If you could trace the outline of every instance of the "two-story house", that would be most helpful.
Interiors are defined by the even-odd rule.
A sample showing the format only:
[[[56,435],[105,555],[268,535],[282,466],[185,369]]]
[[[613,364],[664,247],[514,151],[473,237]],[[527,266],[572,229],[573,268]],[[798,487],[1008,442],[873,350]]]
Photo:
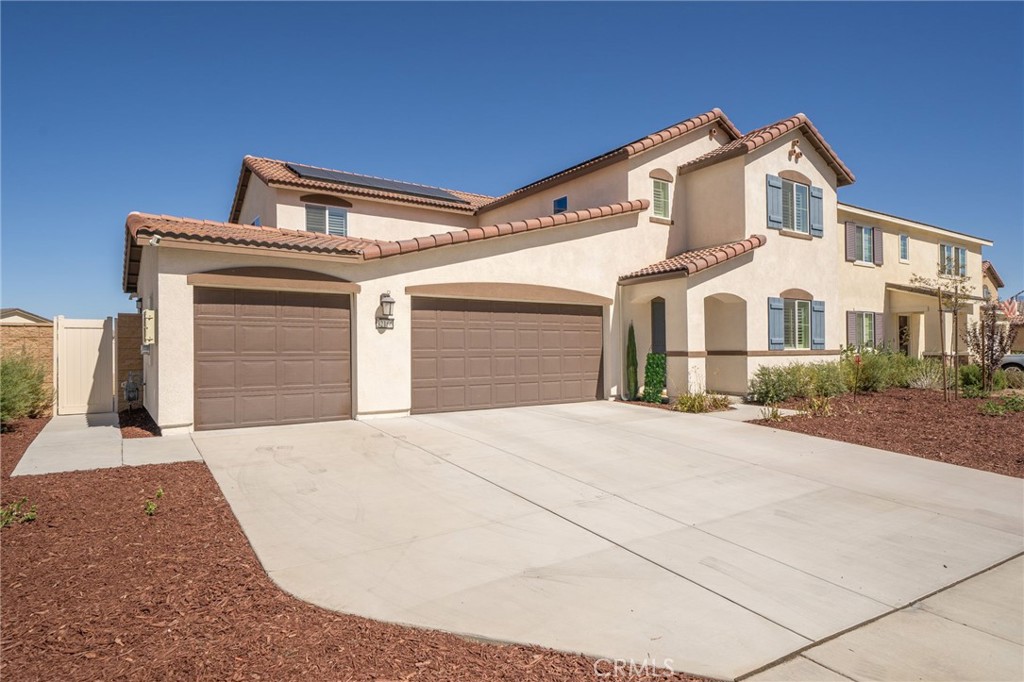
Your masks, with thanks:
[[[981,248],[986,240],[838,203],[837,190],[855,177],[802,113],[744,135],[717,109],[671,126],[497,198],[263,158],[245,157],[227,223],[134,213],[127,218],[123,283],[153,320],[144,357],[144,404],[165,432],[603,399],[623,394],[626,336],[632,323],[642,360],[647,351],[667,354],[671,394],[699,388],[741,394],[759,365],[834,358],[844,344],[899,342],[898,330],[907,328],[908,352],[929,353],[939,313],[910,282],[910,272],[935,275],[939,250],[949,249],[981,286]]]

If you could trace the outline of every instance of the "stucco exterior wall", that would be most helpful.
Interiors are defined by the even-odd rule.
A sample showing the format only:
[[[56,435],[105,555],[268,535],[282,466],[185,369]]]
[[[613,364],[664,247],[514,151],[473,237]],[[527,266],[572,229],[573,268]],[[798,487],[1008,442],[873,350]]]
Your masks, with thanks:
[[[138,283],[138,294],[144,308],[156,311],[156,320],[160,321],[160,313],[158,308],[160,304],[158,284],[161,251],[158,247],[144,246],[142,250]],[[156,342],[142,358],[143,386],[143,404],[156,422],[160,425],[160,393],[159,358],[161,346],[159,332]]]
[[[159,386],[159,402],[150,411],[161,428],[191,427],[193,414],[193,294],[187,274],[240,265],[290,267],[325,273],[359,283],[363,290],[353,298],[354,405],[357,417],[408,413],[411,402],[410,298],[404,288],[421,284],[468,282],[538,283],[615,299],[616,273],[636,269],[658,259],[664,248],[664,230],[635,214],[426,251],[378,261],[351,263],[303,258],[280,258],[167,247],[143,247],[144,268],[154,266],[152,251],[159,251],[156,287],[140,287],[157,294],[158,339],[147,366],[157,365],[155,384]],[[606,307],[605,328],[604,388],[606,395],[618,394],[624,344],[612,331],[618,324],[615,304]],[[396,301],[396,328],[382,332],[375,327],[375,312],[383,292],[389,292]],[[147,397],[154,386],[147,377]]]
[[[743,239],[748,235],[745,199],[744,159],[736,158],[679,176],[676,183],[677,204],[681,204],[679,214],[682,229],[674,233],[673,246],[681,252]]]
[[[278,226],[278,219],[276,206],[278,191],[269,187],[254,174],[251,174],[240,211],[238,223],[247,225],[252,223],[258,215],[263,226]]]
[[[474,216],[412,206],[373,201],[347,196],[346,200],[353,204],[348,210],[348,232],[349,236],[386,240],[398,240],[475,226],[478,222]],[[313,193],[308,191],[277,190],[277,208],[278,227],[305,231],[305,203],[299,200],[302,195]]]

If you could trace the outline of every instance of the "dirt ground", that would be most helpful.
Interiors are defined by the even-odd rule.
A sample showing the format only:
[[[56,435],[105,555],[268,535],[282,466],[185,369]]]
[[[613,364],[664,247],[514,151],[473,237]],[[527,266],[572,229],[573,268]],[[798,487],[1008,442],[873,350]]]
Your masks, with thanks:
[[[759,420],[757,424],[883,449],[1020,478],[1024,477],[1024,412],[999,416],[986,416],[979,410],[988,398],[964,398],[944,403],[942,392],[908,389],[891,389],[880,393],[861,394],[855,398],[849,394],[832,398],[832,416],[796,415],[778,422]],[[788,408],[806,409],[806,401],[794,400],[781,405]]]

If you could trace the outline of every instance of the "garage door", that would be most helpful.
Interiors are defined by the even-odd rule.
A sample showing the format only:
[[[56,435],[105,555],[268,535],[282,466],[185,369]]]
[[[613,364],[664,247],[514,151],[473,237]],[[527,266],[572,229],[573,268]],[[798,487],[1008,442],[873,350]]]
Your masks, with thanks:
[[[414,297],[412,301],[412,412],[419,413],[570,402],[601,398],[602,348],[602,307],[594,306],[441,299]]]
[[[195,428],[210,429],[337,420],[351,417],[350,296],[291,292],[195,288],[194,346],[195,350]]]

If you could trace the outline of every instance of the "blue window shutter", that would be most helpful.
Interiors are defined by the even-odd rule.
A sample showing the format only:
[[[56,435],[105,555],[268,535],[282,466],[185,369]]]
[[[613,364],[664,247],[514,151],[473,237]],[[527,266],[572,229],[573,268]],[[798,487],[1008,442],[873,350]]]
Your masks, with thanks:
[[[769,350],[784,350],[784,345],[785,324],[784,319],[784,302],[782,298],[770,297],[768,300],[768,324]]]
[[[767,175],[767,227],[773,229],[782,229],[783,225],[782,186],[781,178],[771,175]]]
[[[814,237],[823,237],[823,190],[819,187],[812,186],[810,190],[810,234]]]
[[[811,302],[811,350],[823,350],[825,347],[825,302],[816,300]]]

